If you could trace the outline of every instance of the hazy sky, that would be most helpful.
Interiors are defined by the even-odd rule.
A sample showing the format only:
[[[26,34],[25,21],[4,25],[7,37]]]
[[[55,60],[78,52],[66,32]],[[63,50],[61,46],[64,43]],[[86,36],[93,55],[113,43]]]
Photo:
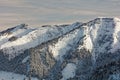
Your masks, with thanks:
[[[52,24],[50,25],[57,24],[73,23],[77,21],[82,22],[88,21],[97,17],[118,17],[119,19],[120,15],[120,0],[0,0],[0,30],[6,29],[6,28],[15,26],[22,23],[25,23],[31,26],[32,27],[38,27],[45,24]]]

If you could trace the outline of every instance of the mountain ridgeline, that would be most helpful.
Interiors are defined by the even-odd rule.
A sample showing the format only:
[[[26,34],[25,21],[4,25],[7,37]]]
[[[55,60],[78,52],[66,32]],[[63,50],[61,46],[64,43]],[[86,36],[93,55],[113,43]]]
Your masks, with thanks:
[[[97,18],[95,19],[90,21],[86,23],[77,22],[72,24],[66,25],[56,25],[52,26],[48,25],[37,28],[32,28],[26,27],[29,25],[22,24],[4,31],[0,32],[0,71],[11,72],[16,74],[25,75],[29,78],[27,79],[29,80],[33,78],[37,78],[39,80],[120,80],[120,19],[118,18]]]

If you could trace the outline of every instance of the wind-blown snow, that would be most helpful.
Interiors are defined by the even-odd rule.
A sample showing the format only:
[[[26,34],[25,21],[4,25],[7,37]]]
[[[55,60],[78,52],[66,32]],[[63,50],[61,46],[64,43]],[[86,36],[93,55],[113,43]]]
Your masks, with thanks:
[[[63,69],[62,74],[63,78],[60,80],[66,80],[70,78],[73,78],[75,76],[76,66],[76,65],[72,63],[68,63],[66,67]]]
[[[0,80],[27,80],[25,75],[22,75],[10,72],[0,71]],[[36,78],[31,78],[31,80],[39,80]]]

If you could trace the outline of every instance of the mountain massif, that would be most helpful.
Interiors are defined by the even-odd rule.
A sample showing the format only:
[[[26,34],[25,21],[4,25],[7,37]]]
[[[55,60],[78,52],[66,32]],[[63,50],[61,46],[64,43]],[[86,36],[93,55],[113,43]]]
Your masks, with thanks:
[[[19,25],[15,27],[7,29],[7,30],[0,32],[0,79],[3,80],[57,80],[120,80],[120,19],[118,18],[97,18],[95,19],[85,23],[77,22],[72,24],[66,25],[55,25],[53,26],[47,25],[37,28],[32,28],[26,27],[29,25],[23,24]]]

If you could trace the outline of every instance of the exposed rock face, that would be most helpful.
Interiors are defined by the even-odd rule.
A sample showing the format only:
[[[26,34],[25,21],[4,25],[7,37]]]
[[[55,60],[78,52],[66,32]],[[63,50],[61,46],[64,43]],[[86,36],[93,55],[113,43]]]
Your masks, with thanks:
[[[17,72],[15,73],[25,74],[28,76],[36,77],[41,80],[43,79],[48,80],[120,80],[120,46],[119,48],[120,42],[120,19],[116,18],[96,18],[96,19],[86,23],[76,23],[72,25],[67,25],[54,27],[50,27],[44,26],[37,32],[44,31],[44,33],[41,33],[37,36],[31,32],[31,31],[35,31],[32,29],[26,36],[29,36],[28,39],[30,38],[31,39],[30,35],[32,36],[34,41],[29,41],[23,45],[22,43],[23,46],[27,44],[27,48],[25,47],[18,49],[15,47],[23,47],[20,45],[13,45],[12,49],[14,48],[16,49],[9,52],[9,47],[12,46],[11,43],[5,43],[4,45],[2,41],[1,45],[0,60],[1,60],[0,65],[0,70],[6,71]],[[17,40],[21,40],[20,38],[25,39],[22,37],[17,36]],[[17,42],[16,40],[11,42],[14,42],[13,43]],[[8,47],[5,45],[9,44],[9,46]],[[53,30],[58,30],[56,31]],[[18,51],[23,51],[21,52]],[[5,66],[10,66],[8,67]]]
[[[18,73],[23,74],[27,74],[27,64],[28,66],[27,62],[22,63],[22,62],[24,59],[25,58],[29,55],[28,52],[28,50],[24,51],[24,54],[20,54],[20,55],[11,60],[10,61],[6,55],[2,55],[5,53],[1,52],[0,53],[0,70],[5,71]]]

